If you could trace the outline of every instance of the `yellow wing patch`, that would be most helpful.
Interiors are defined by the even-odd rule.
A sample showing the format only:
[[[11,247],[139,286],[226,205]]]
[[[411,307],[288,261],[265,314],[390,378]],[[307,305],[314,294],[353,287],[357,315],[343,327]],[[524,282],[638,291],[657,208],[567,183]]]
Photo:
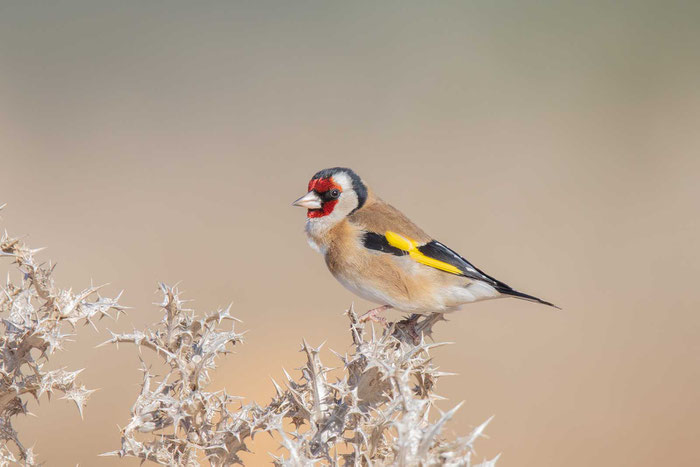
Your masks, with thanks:
[[[458,268],[448,263],[427,256],[418,249],[419,244],[413,240],[391,231],[386,231],[385,236],[389,244],[394,247],[407,252],[412,259],[419,263],[447,272],[453,274],[460,275],[464,273]]]

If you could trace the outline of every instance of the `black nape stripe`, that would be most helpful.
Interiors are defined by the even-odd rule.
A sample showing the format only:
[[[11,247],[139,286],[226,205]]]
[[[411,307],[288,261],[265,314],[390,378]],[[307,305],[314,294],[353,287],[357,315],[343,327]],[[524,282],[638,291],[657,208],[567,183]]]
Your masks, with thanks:
[[[391,254],[398,256],[403,256],[408,254],[408,252],[392,246],[388,242],[388,241],[384,235],[379,234],[372,232],[365,232],[363,240],[363,245],[369,249]]]

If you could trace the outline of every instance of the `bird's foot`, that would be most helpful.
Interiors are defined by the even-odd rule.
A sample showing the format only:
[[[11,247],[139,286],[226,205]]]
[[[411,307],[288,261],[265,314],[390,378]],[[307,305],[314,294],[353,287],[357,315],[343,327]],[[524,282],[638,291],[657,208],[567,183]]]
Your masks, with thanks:
[[[400,340],[416,345],[420,344],[423,336],[431,337],[433,325],[439,321],[446,320],[442,314],[438,313],[434,313],[421,319],[421,315],[413,314],[406,318],[396,323],[394,332],[394,336]]]
[[[387,321],[384,317],[379,314],[393,307],[389,305],[384,305],[379,307],[372,309],[360,316],[358,322],[362,323],[370,321],[382,324],[383,326],[387,326]]]
[[[413,344],[416,345],[420,343],[421,337],[416,327],[418,323],[420,316],[419,314],[413,314],[408,317],[396,323],[395,334],[397,338],[401,339],[401,334],[406,335]]]

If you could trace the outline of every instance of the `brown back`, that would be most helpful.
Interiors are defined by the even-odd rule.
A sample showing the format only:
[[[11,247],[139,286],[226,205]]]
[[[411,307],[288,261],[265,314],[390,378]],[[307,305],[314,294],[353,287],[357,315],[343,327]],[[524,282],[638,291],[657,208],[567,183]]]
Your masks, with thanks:
[[[430,241],[431,237],[428,235],[397,209],[371,194],[365,205],[347,218],[351,223],[360,227],[364,230],[384,235],[386,231],[391,231],[423,243]]]

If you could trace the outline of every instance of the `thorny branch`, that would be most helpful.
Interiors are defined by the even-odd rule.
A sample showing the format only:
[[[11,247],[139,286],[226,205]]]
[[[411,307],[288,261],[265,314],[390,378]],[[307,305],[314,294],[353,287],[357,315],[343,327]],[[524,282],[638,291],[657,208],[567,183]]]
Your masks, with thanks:
[[[165,465],[199,465],[199,458],[204,455],[211,465],[220,466],[242,462],[236,453],[246,449],[245,439],[252,436],[254,427],[251,421],[255,406],[245,406],[234,412],[232,405],[240,399],[224,392],[206,392],[210,379],[209,372],[215,368],[215,361],[218,356],[228,353],[230,347],[242,342],[243,333],[236,332],[233,324],[236,320],[229,314],[230,306],[197,320],[193,311],[185,308],[176,288],[160,284],[163,300],[160,305],[165,316],[153,329],[145,332],[136,330],[129,334],[112,334],[112,338],[103,344],[130,343],[155,351],[170,368],[159,382],[142,361],[144,377],[141,392],[132,408],[131,420],[122,431],[121,449],[105,455],[131,456]],[[232,322],[231,330],[222,330],[220,325],[225,322]],[[145,440],[139,440],[139,433],[153,434]]]
[[[206,388],[216,357],[242,341],[242,333],[220,329],[221,322],[233,320],[227,308],[198,320],[192,311],[183,308],[177,289],[161,284],[163,319],[154,330],[114,335],[107,343],[129,342],[156,352],[171,368],[158,382],[145,366],[141,393],[132,409],[131,421],[122,431],[122,448],[108,455],[132,456],[166,465],[197,465],[204,456],[211,465],[222,466],[243,462],[237,453],[247,450],[246,442],[261,431],[275,435],[284,453],[272,456],[278,466],[305,466],[315,464],[357,466],[383,465],[470,466],[474,443],[490,420],[486,421],[465,438],[447,440],[440,433],[459,406],[434,418],[430,413],[439,397],[433,392],[437,381],[444,374],[432,362],[429,350],[444,344],[424,342],[434,324],[442,319],[439,315],[404,320],[393,324],[379,336],[372,327],[368,338],[353,309],[348,311],[353,348],[351,355],[335,353],[343,365],[342,377],[332,382],[329,377],[331,369],[323,365],[320,356],[322,347],[314,348],[304,341],[301,348],[307,360],[298,380],[286,373],[286,389],[273,382],[276,394],[268,405],[248,404],[235,409],[231,406],[237,399],[224,393],[207,393]],[[146,441],[140,440],[139,433],[151,434]],[[495,459],[479,465],[486,467],[495,465]]]
[[[288,453],[275,457],[275,464],[281,466],[298,466],[315,464],[354,466],[389,465],[412,466],[471,466],[474,443],[491,419],[478,426],[469,436],[450,441],[441,436],[444,426],[460,405],[432,420],[430,414],[440,396],[434,393],[435,384],[440,377],[449,374],[440,371],[433,363],[429,351],[443,343],[426,344],[424,336],[430,335],[433,325],[442,319],[441,315],[414,317],[391,324],[378,336],[373,326],[368,338],[352,307],[348,312],[353,348],[351,355],[335,353],[343,364],[344,373],[340,379],[330,383],[328,376],[330,369],[320,361],[320,347],[312,348],[305,341],[301,347],[307,358],[300,381],[296,381],[287,374],[286,391],[277,386],[277,396],[272,402],[297,428],[291,433],[280,424],[274,427]],[[497,458],[478,465],[484,467],[494,466]]]
[[[37,465],[35,452],[21,443],[12,423],[13,416],[27,413],[27,396],[31,395],[38,401],[44,393],[50,398],[56,390],[63,394],[63,399],[73,400],[82,416],[88,398],[93,391],[76,382],[76,376],[83,370],[69,371],[65,369],[47,370],[45,365],[53,353],[62,349],[77,324],[81,322],[95,326],[93,322],[109,315],[110,309],[118,315],[125,308],[118,304],[119,296],[112,298],[102,297],[98,291],[100,287],[92,286],[78,293],[56,287],[53,277],[54,265],[37,263],[34,255],[41,250],[28,248],[21,240],[11,237],[5,232],[0,239],[0,257],[10,259],[21,275],[19,280],[13,281],[9,272],[0,296],[0,316],[2,327],[0,335],[0,465],[18,462],[28,466]]]
[[[268,405],[243,404],[225,391],[206,391],[218,357],[230,352],[231,347],[242,342],[244,333],[237,331],[229,307],[199,318],[183,304],[176,288],[161,284],[163,319],[151,329],[113,335],[105,344],[129,343],[156,353],[169,369],[163,377],[156,377],[142,360],[142,389],[131,410],[131,420],[121,431],[121,448],[108,455],[131,456],[165,465],[198,466],[203,460],[216,467],[244,463],[238,454],[248,450],[247,444],[257,433],[268,432],[279,442],[280,452],[272,456],[276,466],[338,465],[351,466],[472,466],[473,444],[482,434],[490,419],[478,426],[466,437],[448,440],[442,431],[459,406],[441,414],[434,404],[442,398],[435,393],[436,383],[445,374],[432,362],[431,349],[444,344],[425,342],[442,315],[414,316],[392,324],[380,334],[359,324],[352,307],[347,313],[352,341],[351,353],[334,353],[342,364],[339,378],[331,378],[332,370],[321,362],[321,348],[302,343],[306,362],[298,379],[287,374],[284,388],[273,381],[276,394]],[[27,412],[27,394],[37,399],[58,391],[76,404],[81,414],[91,391],[76,382],[77,371],[43,369],[47,359],[70,338],[67,327],[73,329],[80,322],[92,324],[113,311],[118,316],[124,309],[116,299],[101,297],[98,287],[90,287],[78,293],[58,288],[53,281],[53,265],[37,264],[34,256],[36,252],[5,233],[0,240],[0,257],[10,258],[22,275],[16,282],[8,278],[0,296],[0,318],[2,322],[0,357],[0,467],[17,462],[30,466],[38,465],[33,450],[22,445],[11,423],[14,416]],[[494,467],[497,458],[481,463],[481,467]]]

